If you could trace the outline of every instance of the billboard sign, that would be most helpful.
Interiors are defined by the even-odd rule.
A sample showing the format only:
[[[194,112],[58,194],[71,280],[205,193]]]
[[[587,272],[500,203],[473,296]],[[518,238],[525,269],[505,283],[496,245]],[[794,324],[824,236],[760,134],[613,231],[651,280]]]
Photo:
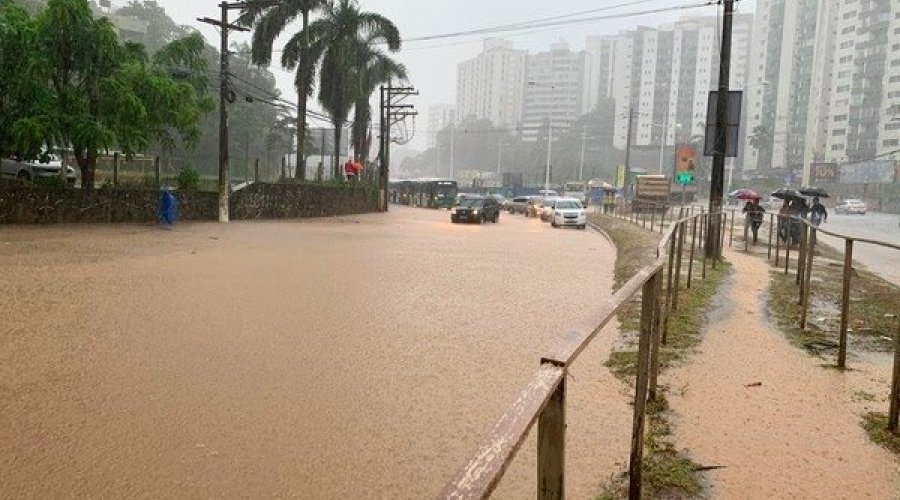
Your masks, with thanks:
[[[811,163],[811,169],[815,182],[835,182],[838,178],[838,165],[835,163]]]
[[[742,112],[742,91],[729,91],[726,122],[726,157],[738,157],[738,150],[741,118]],[[708,105],[704,151],[705,156],[714,156],[718,91],[710,91],[708,99]]]
[[[867,184],[892,183],[895,179],[895,166],[893,160],[871,160],[849,164],[840,165],[840,178],[839,182],[843,184]]]
[[[616,186],[619,190],[620,189],[624,188],[626,184],[625,173],[626,175],[626,168],[623,164],[617,167]]]

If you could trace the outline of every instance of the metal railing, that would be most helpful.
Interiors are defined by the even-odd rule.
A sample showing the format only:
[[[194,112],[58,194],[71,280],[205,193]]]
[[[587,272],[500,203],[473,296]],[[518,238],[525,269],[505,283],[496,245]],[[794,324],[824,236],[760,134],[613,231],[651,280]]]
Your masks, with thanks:
[[[814,281],[813,271],[816,256],[819,252],[819,234],[828,235],[843,242],[843,257],[841,277],[840,315],[836,361],[837,368],[846,369],[852,286],[854,274],[853,253],[858,244],[865,244],[900,251],[900,245],[866,238],[858,238],[823,229],[802,218],[794,216],[768,213],[767,257],[779,271],[783,267],[785,276],[795,272],[795,282],[798,287],[800,312],[798,328],[802,331],[808,330],[808,318],[810,307],[810,297]],[[900,320],[898,320],[894,337],[894,355],[888,421],[888,429],[896,434],[900,420]],[[745,223],[744,234],[744,251],[750,251],[748,230],[749,224]],[[792,250],[796,252],[795,267],[791,269],[792,260],[791,256]],[[900,315],[898,311],[892,315],[896,320]]]
[[[641,299],[637,370],[629,468],[629,499],[640,499],[645,411],[647,402],[656,400],[660,345],[666,345],[670,313],[677,310],[684,260],[688,260],[685,287],[691,287],[696,251],[701,250],[702,278],[706,277],[707,262],[702,235],[711,217],[709,213],[684,216],[683,210],[678,219],[670,220],[657,248],[657,257],[653,263],[643,268],[591,314],[565,332],[562,342],[540,360],[540,368],[525,385],[515,400],[488,433],[482,444],[458,471],[440,494],[442,499],[479,499],[488,497],[497,486],[534,424],[538,425],[537,448],[537,498],[541,500],[563,499],[565,495],[566,401],[567,394],[566,379],[569,368],[598,334],[639,291]],[[641,224],[617,208],[615,216]],[[689,259],[683,259],[688,234],[690,238]],[[650,228],[656,227],[651,220]]]

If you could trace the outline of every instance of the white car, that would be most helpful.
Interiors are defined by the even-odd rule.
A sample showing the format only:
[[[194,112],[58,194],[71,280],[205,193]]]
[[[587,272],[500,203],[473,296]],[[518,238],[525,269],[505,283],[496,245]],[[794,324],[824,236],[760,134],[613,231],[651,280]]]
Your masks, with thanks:
[[[16,179],[22,182],[29,182],[38,179],[56,178],[59,177],[62,162],[58,157],[51,155],[47,155],[43,163],[39,161],[21,161],[14,159],[0,159],[0,177]],[[75,185],[77,178],[77,174],[74,168],[70,166],[67,169],[67,184],[71,185]]]
[[[852,214],[865,215],[867,212],[867,206],[862,200],[856,199],[847,199],[839,203],[835,208],[835,212],[839,214]]]
[[[547,197],[542,199],[541,203],[540,214],[540,218],[542,222],[551,222],[553,211],[554,204],[558,197]]]
[[[552,227],[560,227],[571,226],[583,230],[587,227],[587,218],[585,209],[581,201],[575,198],[560,198],[555,201],[552,211],[551,222]]]

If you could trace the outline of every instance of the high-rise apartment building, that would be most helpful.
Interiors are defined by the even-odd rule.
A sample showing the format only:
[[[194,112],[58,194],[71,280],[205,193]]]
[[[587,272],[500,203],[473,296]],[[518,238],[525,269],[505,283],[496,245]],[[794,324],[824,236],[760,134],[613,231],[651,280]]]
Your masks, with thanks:
[[[835,50],[830,65],[831,72],[828,108],[823,108],[827,133],[816,149],[810,151],[811,161],[822,160],[830,162],[858,162],[886,156],[900,148],[900,4],[895,0],[856,0],[852,2],[841,1],[833,5],[834,43]]]
[[[629,113],[633,109],[632,145],[660,145],[664,137],[666,146],[688,141],[705,133],[708,93],[718,85],[720,36],[718,20],[714,17],[690,18],[657,28],[642,27],[616,35],[589,39],[587,46],[593,60],[610,63],[593,72],[594,77],[600,84],[594,87],[594,91],[614,98],[616,102],[616,116],[614,142],[617,148],[625,148]],[[747,79],[747,64],[753,20],[752,15],[738,14],[734,19],[730,82],[732,88],[743,88]]]
[[[588,110],[590,92],[586,83],[589,73],[586,53],[583,51],[573,52],[566,43],[560,42],[552,45],[549,51],[528,55],[522,117],[522,135],[524,140],[534,140],[546,134],[547,120],[552,118],[554,135],[563,131]]]
[[[440,103],[430,106],[427,111],[428,117],[428,128],[427,133],[429,149],[434,146],[436,142],[437,133],[441,131],[449,125],[453,123],[455,119],[455,109],[452,105]]]
[[[515,127],[521,122],[526,59],[527,52],[514,49],[511,42],[498,39],[489,39],[484,42],[484,49],[478,56],[459,64],[457,68],[457,91],[456,114],[457,122],[474,119],[489,119],[496,127]]]

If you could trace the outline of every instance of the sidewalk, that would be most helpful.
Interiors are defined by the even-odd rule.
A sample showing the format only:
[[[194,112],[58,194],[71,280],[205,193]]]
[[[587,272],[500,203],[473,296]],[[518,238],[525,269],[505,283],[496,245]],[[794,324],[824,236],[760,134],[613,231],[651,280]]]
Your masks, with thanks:
[[[821,361],[792,346],[766,319],[766,291],[769,280],[769,267],[764,259],[729,250],[726,257],[734,266],[734,272],[716,300],[700,349],[690,363],[678,368],[662,381],[671,387],[670,403],[678,419],[675,426],[675,439],[700,465],[725,467],[704,473],[711,486],[711,498],[874,498],[881,499],[900,498],[899,462],[887,451],[870,442],[860,425],[859,410],[850,398],[857,383],[886,388],[880,370],[841,372],[822,368]]]

